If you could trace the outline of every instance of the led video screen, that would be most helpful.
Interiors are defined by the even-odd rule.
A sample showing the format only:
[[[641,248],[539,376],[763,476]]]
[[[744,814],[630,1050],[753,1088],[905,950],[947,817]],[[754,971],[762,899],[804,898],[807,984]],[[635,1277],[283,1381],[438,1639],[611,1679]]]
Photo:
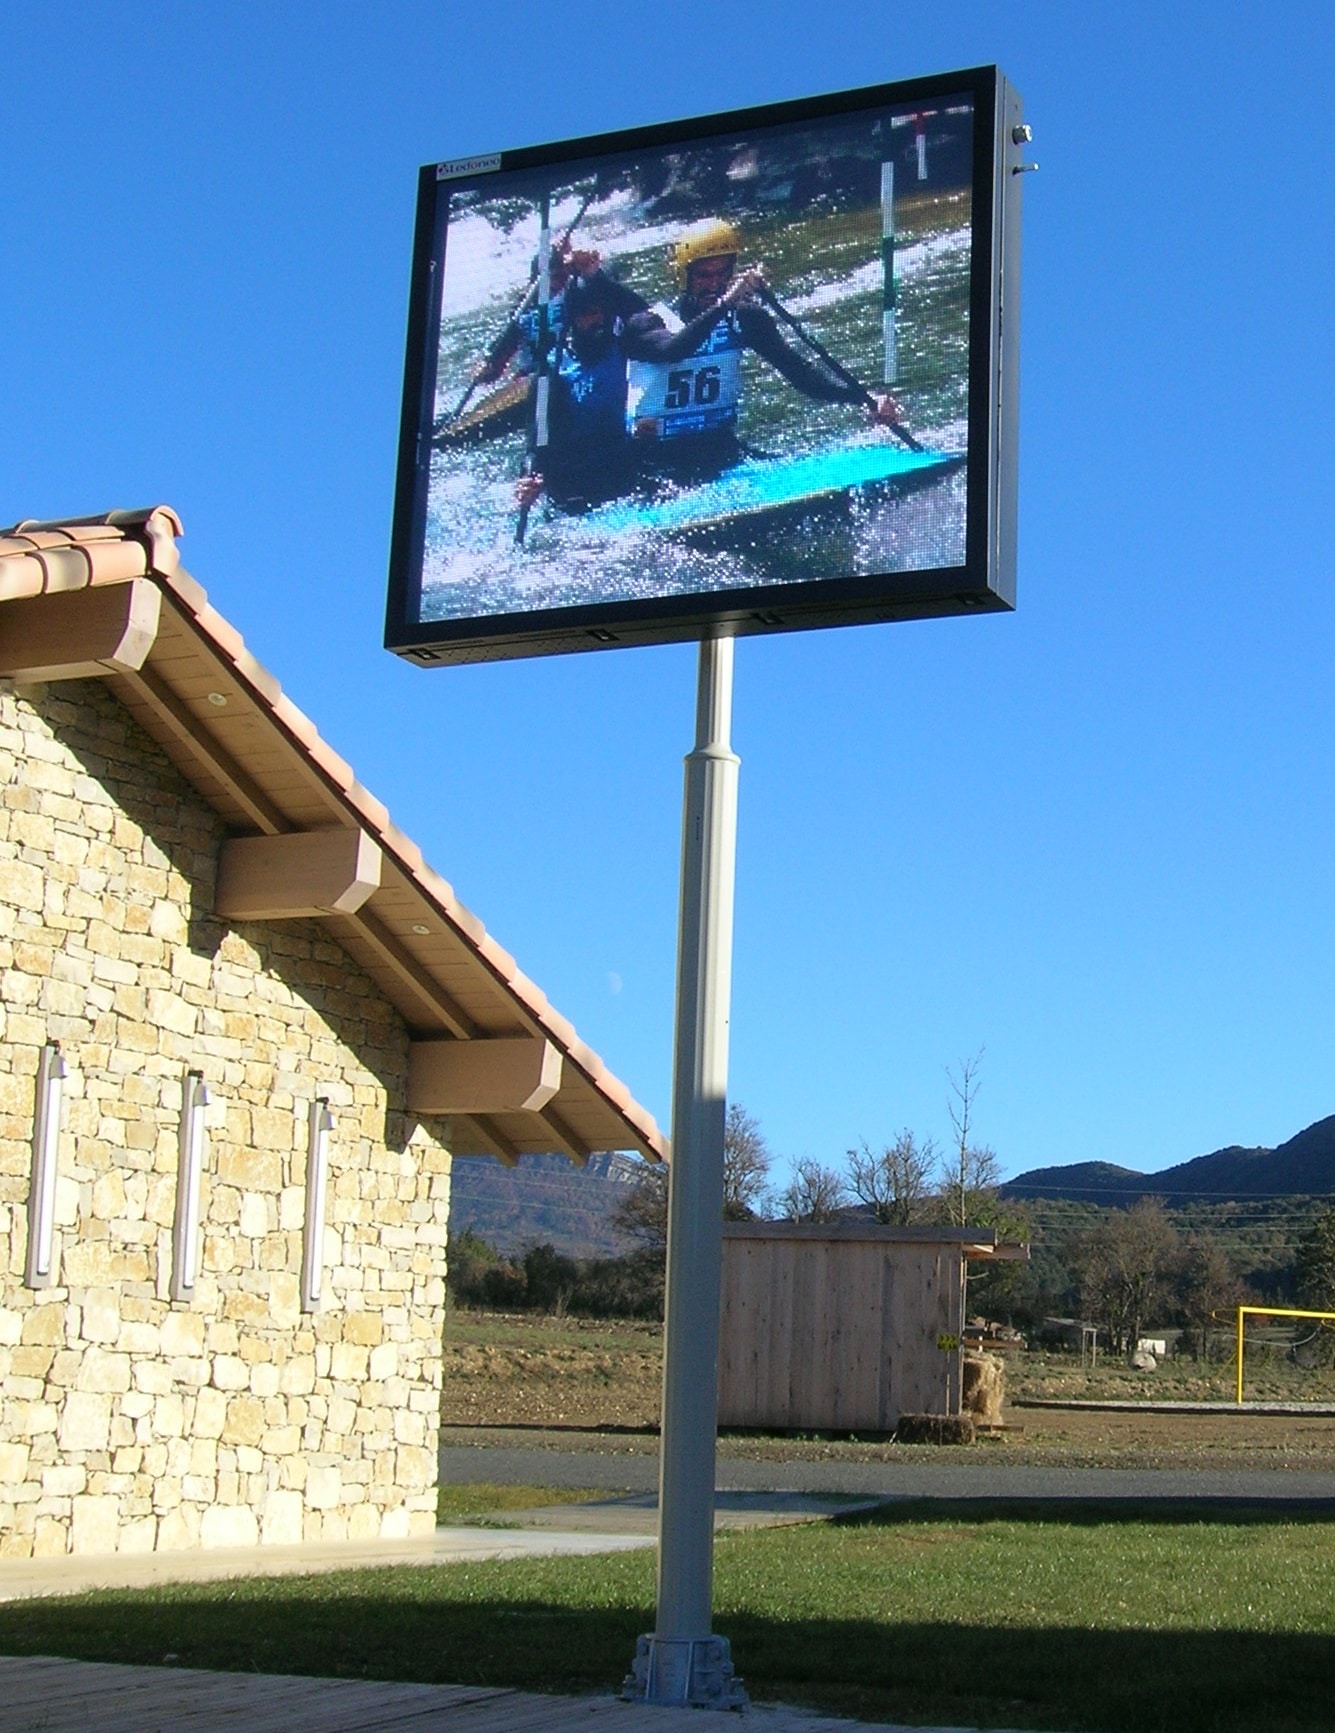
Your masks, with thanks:
[[[421,174],[386,643],[421,662],[448,662],[1009,606],[1013,600],[1019,101],[993,68],[663,128],[429,166]]]

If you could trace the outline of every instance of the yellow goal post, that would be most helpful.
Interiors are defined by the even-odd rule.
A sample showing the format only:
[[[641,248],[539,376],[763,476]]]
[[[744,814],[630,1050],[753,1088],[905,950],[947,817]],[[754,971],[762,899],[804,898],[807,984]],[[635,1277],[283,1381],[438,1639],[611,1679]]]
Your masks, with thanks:
[[[1247,1316],[1277,1317],[1321,1320],[1335,1324],[1335,1312],[1327,1311],[1240,1305],[1237,1309],[1236,1382],[1236,1399],[1239,1406],[1243,1401],[1244,1321]]]

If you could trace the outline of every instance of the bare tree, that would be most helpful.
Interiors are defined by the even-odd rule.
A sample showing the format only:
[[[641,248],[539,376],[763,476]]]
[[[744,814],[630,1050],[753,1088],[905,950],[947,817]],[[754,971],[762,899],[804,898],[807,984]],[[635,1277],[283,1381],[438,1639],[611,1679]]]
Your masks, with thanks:
[[[848,1202],[848,1189],[843,1176],[834,1169],[823,1165],[813,1158],[804,1157],[794,1163],[790,1183],[779,1195],[777,1203],[783,1217],[790,1220],[821,1223],[834,1219]]]
[[[1243,1293],[1243,1287],[1225,1251],[1212,1234],[1202,1232],[1190,1236],[1182,1250],[1178,1267],[1179,1298],[1183,1317],[1192,1333],[1194,1350],[1198,1359],[1205,1362],[1209,1356],[1209,1343],[1212,1324],[1228,1322],[1227,1313],[1239,1303]]]
[[[935,1145],[929,1137],[920,1145],[910,1130],[904,1129],[892,1143],[875,1152],[864,1138],[858,1148],[847,1151],[848,1184],[853,1194],[870,1212],[874,1220],[884,1224],[903,1225],[922,1219],[927,1210],[930,1192],[930,1179],[936,1159]]]
[[[753,1219],[765,1206],[768,1195],[768,1177],[772,1156],[758,1121],[737,1102],[729,1103],[725,1124],[724,1147],[724,1219],[730,1221]]]
[[[772,1158],[757,1120],[735,1102],[728,1107],[724,1134],[723,1219],[733,1221],[752,1219],[766,1203],[768,1174]],[[668,1228],[668,1171],[665,1164],[645,1164],[636,1182],[628,1187],[612,1211],[612,1221],[622,1231],[651,1248],[666,1247]]]
[[[622,1188],[623,1193],[611,1211],[611,1220],[619,1230],[652,1250],[660,1251],[666,1247],[668,1211],[668,1172],[667,1163],[643,1163],[635,1179]]]
[[[1000,1179],[1000,1161],[989,1146],[976,1146],[972,1140],[975,1102],[981,1085],[979,1077],[984,1051],[981,1046],[975,1054],[960,1061],[956,1069],[947,1072],[952,1092],[947,1104],[954,1132],[953,1146],[942,1161],[940,1171],[942,1198],[947,1218],[953,1225],[964,1226],[976,1221],[980,1209],[991,1203]]]
[[[1087,1316],[1107,1329],[1115,1348],[1130,1354],[1151,1316],[1167,1294],[1180,1244],[1160,1198],[1144,1198],[1127,1210],[1114,1210],[1075,1245],[1073,1259],[1080,1281],[1082,1305]]]

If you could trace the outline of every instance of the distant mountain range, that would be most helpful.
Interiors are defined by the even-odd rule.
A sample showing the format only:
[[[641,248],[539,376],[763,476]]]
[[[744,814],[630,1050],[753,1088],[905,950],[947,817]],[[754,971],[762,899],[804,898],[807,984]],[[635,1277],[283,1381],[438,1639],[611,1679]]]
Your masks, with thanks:
[[[450,1228],[455,1235],[469,1228],[506,1256],[520,1253],[530,1245],[547,1243],[566,1256],[581,1258],[616,1257],[633,1248],[634,1242],[611,1225],[614,1206],[643,1169],[644,1162],[621,1154],[594,1154],[583,1168],[561,1155],[527,1156],[511,1169],[488,1157],[455,1159],[452,1172]]]
[[[618,1154],[596,1155],[581,1169],[561,1155],[526,1157],[513,1169],[488,1158],[462,1158],[453,1163],[451,1229],[456,1234],[470,1228],[507,1256],[536,1243],[548,1243],[567,1256],[586,1258],[619,1256],[634,1245],[611,1224],[615,1205],[643,1168],[641,1161]],[[1000,1195],[1015,1199],[1126,1206],[1145,1196],[1158,1196],[1171,1206],[1335,1194],[1335,1115],[1315,1123],[1275,1149],[1232,1146],[1150,1174],[1102,1161],[1033,1169],[1003,1184]]]
[[[1000,1187],[1003,1197],[1036,1200],[1066,1200],[1102,1205],[1128,1205],[1146,1196],[1162,1197],[1167,1204],[1210,1203],[1290,1196],[1317,1196],[1335,1193],[1335,1115],[1311,1125],[1275,1149],[1231,1146],[1148,1175],[1104,1161],[1034,1169],[1018,1176]]]

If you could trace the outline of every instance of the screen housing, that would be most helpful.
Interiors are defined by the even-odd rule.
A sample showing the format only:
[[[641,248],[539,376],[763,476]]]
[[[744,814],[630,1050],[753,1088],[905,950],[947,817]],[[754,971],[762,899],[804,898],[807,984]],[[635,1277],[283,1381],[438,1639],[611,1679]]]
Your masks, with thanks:
[[[386,649],[426,666],[756,633],[1012,609],[1015,598],[1018,418],[1019,222],[1024,136],[1021,100],[997,67],[987,67],[427,166],[420,170],[385,633]],[[568,181],[581,164],[590,174],[596,159],[699,143],[754,128],[855,117],[860,111],[930,102],[965,95],[973,104],[970,276],[969,280],[967,501],[963,563],[930,569],[853,575],[456,618],[421,619],[422,580],[444,259],[441,201],[463,186],[485,187],[493,173],[554,168]]]

